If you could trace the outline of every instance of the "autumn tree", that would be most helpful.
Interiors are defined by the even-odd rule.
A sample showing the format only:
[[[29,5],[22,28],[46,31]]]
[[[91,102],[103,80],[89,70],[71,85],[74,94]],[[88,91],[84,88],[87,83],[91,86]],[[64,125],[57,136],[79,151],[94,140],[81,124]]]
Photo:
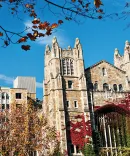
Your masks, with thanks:
[[[92,136],[91,121],[87,119],[87,121],[85,121],[85,119],[84,114],[80,115],[75,116],[74,121],[70,121],[70,136],[72,144],[79,148],[79,149],[85,156],[92,155],[94,156],[94,151],[92,143]],[[86,151],[87,149],[87,153]]]
[[[10,10],[10,16],[14,16],[19,19],[20,18],[21,20],[21,14],[25,14],[28,18],[29,17],[32,23],[32,26],[23,30],[19,32],[11,31],[10,27],[7,29],[4,25],[4,23],[0,23],[0,43],[2,47],[6,47],[10,45],[11,44],[20,44],[22,49],[28,51],[26,50],[30,50],[30,46],[29,44],[25,44],[25,42],[30,41],[35,41],[39,38],[40,38],[51,35],[55,29],[56,28],[60,26],[63,22],[63,21],[68,20],[68,21],[73,20],[77,22],[79,22],[78,17],[88,18],[93,19],[101,19],[104,17],[103,2],[100,0],[94,0],[90,1],[86,0],[65,0],[57,2],[56,1],[48,0],[43,0],[42,10],[46,10],[46,12],[50,11],[53,15],[57,15],[55,8],[59,8],[58,16],[59,14],[58,19],[57,21],[53,21],[53,23],[50,23],[50,20],[46,21],[39,16],[39,9],[36,9],[37,5],[37,1],[33,0],[25,1],[27,0],[1,0],[0,3],[0,8],[4,8],[8,10]],[[25,31],[29,28],[30,32]]]
[[[53,155],[53,152],[57,144],[57,140],[55,128],[54,127],[50,127],[46,119],[40,110],[38,111],[34,106],[33,108],[32,102],[28,102],[28,104],[27,105],[23,104],[16,104],[15,102],[11,104],[11,109],[9,110],[2,110],[1,108],[0,115],[0,123],[1,121],[0,128],[0,154],[1,152],[2,156],[11,155],[25,156],[32,155],[32,152],[36,153],[37,152],[43,156],[46,155]]]

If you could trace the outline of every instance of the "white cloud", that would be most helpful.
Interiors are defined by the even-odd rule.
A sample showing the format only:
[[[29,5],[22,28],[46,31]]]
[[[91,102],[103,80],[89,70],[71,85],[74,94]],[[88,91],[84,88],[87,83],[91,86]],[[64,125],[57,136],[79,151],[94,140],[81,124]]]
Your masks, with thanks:
[[[36,83],[36,87],[39,88],[43,88],[43,83],[37,82]]]
[[[0,74],[0,80],[4,81],[6,84],[12,84],[13,85],[14,78],[6,76],[7,75]],[[37,82],[36,83],[36,87],[39,88],[43,88],[43,83]]]
[[[14,79],[15,78],[4,76],[6,75],[0,74],[0,80],[1,80],[8,84],[12,84]]]
[[[65,31],[62,29],[58,28],[56,29],[55,29],[53,33],[51,34],[53,35],[42,37],[43,38],[38,38],[36,41],[36,43],[44,45],[48,45],[46,44],[51,45],[52,44],[52,40],[55,35],[57,39],[57,40],[61,47],[62,45],[63,47],[69,45],[69,42],[65,34]],[[31,29],[27,29],[27,32],[33,33],[32,32],[31,28],[33,24],[32,23],[32,22],[28,20],[28,22],[27,20],[24,24],[26,28],[30,28]],[[45,33],[45,31],[43,30],[41,30],[38,32]]]

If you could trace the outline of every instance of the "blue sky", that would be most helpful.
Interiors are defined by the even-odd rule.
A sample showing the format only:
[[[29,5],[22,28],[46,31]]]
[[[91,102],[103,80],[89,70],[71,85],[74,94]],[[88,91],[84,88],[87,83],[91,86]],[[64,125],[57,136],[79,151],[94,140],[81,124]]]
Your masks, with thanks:
[[[99,20],[83,19],[83,23],[79,25],[73,21],[64,21],[64,24],[57,28],[57,30],[50,36],[42,39],[35,42],[28,42],[31,46],[31,50],[26,52],[21,49],[19,45],[11,45],[6,48],[0,48],[0,78],[0,86],[5,86],[12,87],[12,81],[18,76],[32,76],[36,77],[37,83],[37,97],[41,99],[43,94],[42,89],[42,84],[44,76],[44,55],[45,45],[47,44],[51,45],[51,43],[53,36],[56,36],[59,43],[60,47],[65,48],[69,46],[74,47],[75,38],[79,38],[83,48],[83,53],[84,57],[85,67],[88,67],[103,59],[113,64],[113,60],[114,48],[118,48],[121,54],[123,54],[124,46],[126,40],[130,40],[130,28],[125,29],[129,22],[129,18],[125,20],[116,18],[112,19],[109,18],[104,20]],[[1,17],[0,25],[4,26],[7,29],[12,30],[19,31],[23,30],[26,26],[30,26],[31,22],[28,16],[24,15],[20,15],[21,20],[19,20],[15,17],[11,16],[7,8],[1,8],[0,13],[5,15]],[[121,0],[118,1],[114,0],[104,0],[104,7],[106,12],[117,12],[122,11],[125,1]],[[39,10],[40,17],[44,20],[48,20],[51,22],[59,21],[57,20],[59,19],[49,12],[45,11],[41,11],[43,9]],[[59,18],[63,20],[62,16]]]

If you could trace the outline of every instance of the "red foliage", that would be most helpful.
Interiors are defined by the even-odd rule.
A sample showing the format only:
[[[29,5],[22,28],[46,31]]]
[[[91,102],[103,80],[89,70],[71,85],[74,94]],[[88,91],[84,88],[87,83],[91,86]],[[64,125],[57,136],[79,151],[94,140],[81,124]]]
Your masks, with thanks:
[[[87,138],[92,136],[91,123],[89,119],[86,123],[85,120],[84,115],[79,115],[74,118],[76,119],[78,118],[82,120],[79,122],[78,121],[75,123],[74,124],[71,120],[70,125],[71,127],[70,132],[71,140],[73,145],[79,146],[79,148],[81,148],[85,145],[84,144],[89,142],[89,138]]]
[[[98,106],[94,107],[95,111],[98,112],[111,112],[109,111],[113,112],[111,111],[122,113],[120,114],[124,113],[123,114],[125,113],[126,115],[130,115],[130,93],[128,94],[126,94],[125,99],[124,99],[117,103],[118,102],[109,102],[109,100],[105,106]]]
[[[96,113],[100,112],[101,113],[107,112],[105,113],[112,112],[118,112],[122,114],[122,113],[128,115],[130,115],[130,93],[128,94],[126,94],[125,99],[123,99],[119,102],[111,102],[107,101],[107,104],[103,106],[95,106],[94,108]]]

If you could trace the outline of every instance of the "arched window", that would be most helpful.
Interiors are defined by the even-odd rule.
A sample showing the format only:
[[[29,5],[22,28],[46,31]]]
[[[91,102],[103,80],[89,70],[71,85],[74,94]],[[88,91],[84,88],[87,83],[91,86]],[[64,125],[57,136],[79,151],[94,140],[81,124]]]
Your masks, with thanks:
[[[94,87],[94,91],[97,91],[98,89],[98,84],[99,83],[95,82]]]
[[[109,87],[107,83],[104,83],[103,86],[103,91],[108,91],[109,89]]]
[[[113,89],[116,93],[117,91],[117,85],[115,83],[113,86]]]
[[[123,91],[123,87],[122,84],[119,84],[119,91],[122,92]]]
[[[89,90],[93,90],[93,83],[88,83],[88,88]]]
[[[104,68],[102,68],[102,73],[104,77],[107,73],[106,74],[106,69]]]
[[[74,71],[73,60],[71,59],[63,59],[62,62],[63,71],[63,75],[74,75]]]

